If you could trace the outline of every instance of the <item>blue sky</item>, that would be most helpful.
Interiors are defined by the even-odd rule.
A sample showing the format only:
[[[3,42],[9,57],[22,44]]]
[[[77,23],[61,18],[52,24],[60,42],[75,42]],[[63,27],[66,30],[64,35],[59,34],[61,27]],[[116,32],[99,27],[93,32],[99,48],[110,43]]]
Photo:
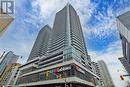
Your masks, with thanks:
[[[60,10],[65,6],[67,2],[70,2],[72,5],[76,10],[80,18],[80,19],[82,26],[88,52],[91,56],[92,60],[96,61],[101,59],[105,61],[110,71],[115,84],[118,87],[125,87],[125,81],[120,81],[119,74],[125,73],[123,72],[117,72],[118,69],[122,69],[122,66],[118,59],[118,58],[122,56],[122,51],[121,44],[118,32],[116,25],[116,16],[129,10],[130,10],[130,0],[15,0],[15,19],[8,28],[8,30],[4,33],[2,37],[0,37],[0,52],[1,54],[4,50],[7,52],[11,50],[16,54],[21,55],[24,57],[17,62],[24,63],[26,63],[26,61],[28,57],[34,42],[39,31],[44,25],[49,24],[52,28],[54,20],[55,14],[55,13]]]

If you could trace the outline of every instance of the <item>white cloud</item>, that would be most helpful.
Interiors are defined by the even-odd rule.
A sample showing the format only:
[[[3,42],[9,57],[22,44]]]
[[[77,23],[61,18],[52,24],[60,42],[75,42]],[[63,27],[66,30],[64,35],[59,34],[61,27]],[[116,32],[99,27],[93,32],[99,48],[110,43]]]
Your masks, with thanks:
[[[53,22],[56,12],[60,10],[61,7],[62,9],[64,5],[65,7],[65,0],[64,1],[58,0],[36,0],[32,2],[33,10],[39,13],[39,14],[40,19],[39,17],[40,20],[38,20],[42,22],[40,23],[49,24],[51,27],[53,24]],[[37,11],[38,8],[40,11]]]
[[[92,59],[92,60],[97,62],[99,60],[104,60],[108,67],[110,73],[115,85],[117,86],[115,87],[125,87],[126,83],[125,81],[121,81],[120,76],[119,78],[120,74],[125,74],[125,72],[123,71],[120,71],[124,69],[123,68],[122,65],[118,59],[118,58],[124,56],[122,55],[122,51],[121,42],[119,41],[117,41],[112,43],[103,51],[99,52],[95,51],[90,51],[92,50],[88,51]],[[119,73],[118,70],[120,70]]]
[[[110,36],[111,34],[115,33],[116,36],[118,32],[117,33],[116,22],[115,17],[112,11],[112,9],[110,6],[107,10],[107,15],[109,16],[104,16],[99,10],[98,13],[97,17],[96,15],[95,15],[98,20],[102,21],[102,23],[95,25],[92,27],[87,26],[86,24],[88,20],[96,9],[96,6],[99,4],[94,4],[90,3],[90,0],[81,0],[83,1],[75,0],[47,0],[48,1],[44,0],[35,0],[34,2],[33,0],[32,7],[33,5],[33,10],[36,11],[38,7],[40,9],[39,14],[39,19],[36,15],[36,19],[37,17],[41,23],[48,24],[51,26],[53,25],[54,19],[56,12],[57,12],[63,8],[68,2],[74,7],[79,15],[81,22],[81,24],[83,28],[83,30],[85,34],[88,38],[92,38],[92,36],[94,37],[98,37],[98,38]],[[95,35],[92,35],[93,34]]]
[[[98,15],[94,15],[97,20],[100,21],[100,22],[92,26],[93,27],[87,26],[89,30],[88,34],[87,32],[88,36],[88,37],[92,38],[92,35],[95,39],[95,37],[102,38],[102,37],[106,37],[110,36],[114,34],[115,35],[119,34],[118,33],[116,25],[116,18],[112,11],[112,9],[110,6],[107,10],[106,14],[108,15],[104,15],[102,14],[106,12],[104,11],[100,12],[102,11],[97,11]],[[90,28],[92,29],[89,29]]]
[[[44,20],[44,23],[47,23],[51,25],[51,27],[54,21],[54,19],[56,12],[57,12],[63,8],[68,2],[73,5],[73,6],[76,10],[78,13],[82,23],[81,24],[85,26],[85,23],[87,19],[91,16],[92,10],[93,10],[95,6],[90,3],[90,0],[81,0],[83,1],[75,0],[35,0],[34,2],[33,0],[32,6],[33,4],[33,9],[36,10],[39,6],[40,12],[41,21],[42,20]]]

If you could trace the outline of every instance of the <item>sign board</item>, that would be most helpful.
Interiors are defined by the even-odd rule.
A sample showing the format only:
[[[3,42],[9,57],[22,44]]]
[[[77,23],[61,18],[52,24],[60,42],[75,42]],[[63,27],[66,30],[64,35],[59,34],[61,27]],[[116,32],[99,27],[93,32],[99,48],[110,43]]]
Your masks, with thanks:
[[[0,9],[0,14],[14,14],[14,0],[1,0],[0,2],[0,6],[1,10]]]

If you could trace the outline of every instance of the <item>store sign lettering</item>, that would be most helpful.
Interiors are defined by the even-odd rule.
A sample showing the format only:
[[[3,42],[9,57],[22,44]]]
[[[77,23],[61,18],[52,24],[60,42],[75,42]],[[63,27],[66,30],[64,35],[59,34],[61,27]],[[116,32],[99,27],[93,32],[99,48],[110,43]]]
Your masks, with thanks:
[[[65,70],[70,70],[71,68],[71,66],[67,66],[69,67],[62,67],[58,69],[58,72],[67,71]]]

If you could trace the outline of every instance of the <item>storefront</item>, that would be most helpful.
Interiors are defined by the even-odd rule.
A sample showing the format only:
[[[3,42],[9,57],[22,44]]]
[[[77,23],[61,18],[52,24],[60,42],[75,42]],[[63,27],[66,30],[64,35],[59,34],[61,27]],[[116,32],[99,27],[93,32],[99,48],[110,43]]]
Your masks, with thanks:
[[[78,66],[74,64],[69,65],[63,66],[48,70],[42,72],[36,73],[30,75],[24,76],[19,78],[17,84],[24,84],[36,82],[40,81],[44,81],[56,79],[64,79],[70,77],[77,77],[81,79],[85,80],[89,82],[91,82],[91,75],[83,69]],[[78,83],[77,86],[73,86],[76,87],[81,87],[83,86],[78,86]],[[47,87],[51,87],[51,85],[49,86],[44,86]],[[63,86],[57,86],[58,87],[65,87]],[[52,86],[55,87],[57,87],[55,86],[57,85],[53,86],[55,85]],[[61,85],[63,85],[62,83]],[[39,85],[38,87],[40,87]],[[71,87],[70,85],[69,87]],[[83,87],[85,87],[84,85]]]

